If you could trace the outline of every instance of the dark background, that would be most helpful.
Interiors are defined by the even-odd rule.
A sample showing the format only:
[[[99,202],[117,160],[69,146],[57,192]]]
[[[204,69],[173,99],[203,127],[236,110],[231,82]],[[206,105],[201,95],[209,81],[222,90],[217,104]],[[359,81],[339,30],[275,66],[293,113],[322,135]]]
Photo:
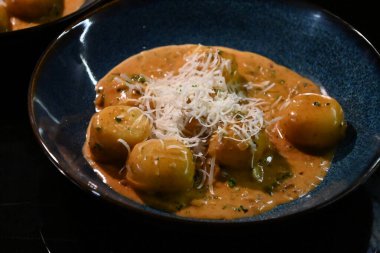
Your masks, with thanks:
[[[373,226],[380,227],[380,221],[374,219],[374,214],[379,219],[379,209],[374,209],[375,200],[380,200],[380,191],[377,185],[380,177],[379,172],[372,177],[370,181],[342,199],[320,210],[294,218],[269,224],[252,226],[212,227],[165,223],[113,206],[82,191],[62,175],[49,161],[35,139],[28,120],[26,103],[28,82],[35,63],[42,51],[67,23],[57,29],[52,29],[46,34],[32,34],[27,38],[21,37],[8,41],[0,35],[0,73],[1,97],[2,113],[0,119],[0,253],[5,252],[133,252],[145,250],[189,252],[221,250],[231,252],[246,250],[257,252],[376,252],[374,237],[380,236],[373,231]],[[342,18],[363,34],[376,48],[380,49],[380,24],[376,1],[314,1],[305,1],[316,4]],[[13,58],[8,57],[12,52]]]

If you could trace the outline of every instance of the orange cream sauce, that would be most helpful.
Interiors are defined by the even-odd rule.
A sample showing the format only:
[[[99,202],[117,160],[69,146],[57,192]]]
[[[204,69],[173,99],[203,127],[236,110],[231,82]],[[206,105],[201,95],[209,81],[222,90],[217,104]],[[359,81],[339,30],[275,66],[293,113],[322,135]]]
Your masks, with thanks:
[[[53,20],[58,18],[57,16],[53,16],[55,17],[44,17],[39,21],[27,21],[16,17],[12,17],[10,18],[11,26],[11,30],[18,30],[27,28],[39,25]],[[62,13],[59,14],[59,17],[61,17],[68,15],[76,11],[82,6],[85,1],[86,0],[64,0],[63,2],[63,6]]]
[[[84,147],[84,154],[96,172],[102,176],[107,184],[116,191],[136,201],[174,212],[180,216],[216,219],[229,219],[252,216],[265,212],[279,205],[293,200],[305,195],[322,181],[329,167],[332,156],[332,151],[322,155],[316,155],[305,153],[291,145],[282,135],[274,123],[266,128],[266,130],[273,145],[278,153],[271,165],[266,169],[264,183],[259,183],[253,179],[249,171],[224,171],[219,173],[214,182],[214,196],[206,189],[192,189],[184,196],[155,196],[136,191],[125,181],[125,170],[120,172],[120,167],[100,164],[93,161],[87,142]],[[257,54],[239,51],[222,47],[217,48],[233,56],[237,64],[237,69],[240,75],[250,82],[257,83],[268,81],[276,84],[269,91],[263,92],[254,88],[248,90],[248,95],[261,98],[270,103],[265,115],[267,119],[274,119],[278,114],[279,108],[288,97],[307,92],[320,93],[320,88],[310,80],[303,77],[283,66],[278,65],[269,59]],[[168,72],[176,72],[184,63],[183,57],[196,49],[198,45],[184,45],[180,46],[168,46],[145,51],[129,58],[114,68],[98,83],[97,88],[102,87],[105,97],[97,98],[98,109],[104,106],[119,104],[121,93],[117,92],[112,80],[116,74],[125,73],[129,75],[140,74],[153,78],[160,78]],[[237,185],[232,188],[227,179],[233,177]],[[285,176],[275,184],[278,175]]]

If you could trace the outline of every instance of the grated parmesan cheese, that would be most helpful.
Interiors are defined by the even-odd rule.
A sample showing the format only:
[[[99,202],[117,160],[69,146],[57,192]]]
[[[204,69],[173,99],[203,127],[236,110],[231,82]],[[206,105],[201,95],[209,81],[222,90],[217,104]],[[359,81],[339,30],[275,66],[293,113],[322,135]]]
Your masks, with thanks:
[[[141,92],[142,96],[138,99],[139,107],[151,121],[153,124],[151,137],[161,139],[174,138],[183,143],[193,151],[195,159],[202,159],[206,154],[205,146],[210,136],[216,134],[219,140],[226,138],[249,144],[253,154],[256,147],[252,140],[267,124],[264,118],[264,112],[259,108],[265,103],[262,99],[246,97],[238,85],[246,90],[252,87],[260,87],[264,92],[272,88],[274,84],[267,81],[257,84],[248,83],[244,84],[227,83],[224,74],[232,72],[231,60],[221,57],[218,50],[212,49],[205,52],[195,52],[185,58],[185,64],[178,70],[178,74],[168,73],[161,79],[146,78],[145,84],[133,84],[127,75],[120,75],[116,81],[126,83],[130,89],[135,89]],[[200,169],[203,176],[202,183],[196,188],[204,186],[206,175],[210,192],[214,195],[213,184],[215,164],[215,158],[213,157],[207,174],[206,169]],[[192,136],[185,135],[186,128],[194,119],[198,125],[197,132]],[[233,131],[233,136],[226,136],[229,131]],[[178,148],[172,145],[166,148]]]
[[[237,141],[250,141],[265,126],[264,113],[259,108],[264,102],[260,99],[246,97],[235,89],[236,85],[228,84],[222,73],[226,72],[231,73],[231,60],[222,58],[215,49],[205,52],[197,52],[185,58],[185,63],[179,70],[177,75],[170,73],[160,79],[147,79],[144,95],[138,101],[145,107],[145,111],[153,121],[153,137],[161,139],[166,138],[174,138],[182,142],[188,147],[192,148],[202,144],[203,140],[215,133],[221,136],[226,133],[228,128],[232,130]],[[189,137],[184,134],[187,124],[195,119],[200,124],[200,131],[193,136]]]

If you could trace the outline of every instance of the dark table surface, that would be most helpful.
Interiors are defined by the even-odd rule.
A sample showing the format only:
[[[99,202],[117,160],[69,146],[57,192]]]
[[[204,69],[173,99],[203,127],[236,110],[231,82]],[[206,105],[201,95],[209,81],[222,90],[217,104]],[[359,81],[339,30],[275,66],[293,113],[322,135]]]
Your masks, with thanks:
[[[27,89],[30,76],[36,61],[49,42],[58,35],[57,29],[43,35],[32,35],[27,39],[21,39],[17,42],[5,43],[0,39],[0,75],[2,114],[0,120],[0,252],[132,252],[144,250],[156,250],[193,252],[206,250],[239,251],[247,249],[253,252],[273,252],[380,252],[380,170],[369,181],[342,199],[322,209],[290,219],[273,223],[251,226],[214,227],[187,225],[158,221],[109,204],[82,191],[67,179],[54,167],[43,153],[32,132],[29,122],[27,110]],[[364,35],[376,48],[380,49],[380,24],[375,1],[364,0],[352,2],[344,1],[311,1],[345,20]],[[9,59],[10,51],[14,57]]]

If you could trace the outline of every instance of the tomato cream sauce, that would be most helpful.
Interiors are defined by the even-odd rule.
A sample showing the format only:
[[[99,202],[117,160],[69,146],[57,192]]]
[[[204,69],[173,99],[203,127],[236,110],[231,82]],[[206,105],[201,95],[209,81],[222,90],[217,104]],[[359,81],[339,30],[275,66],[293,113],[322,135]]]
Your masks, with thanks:
[[[11,26],[11,30],[18,30],[27,28],[39,25],[53,20],[59,18],[56,16],[52,17],[44,17],[39,21],[28,21],[21,19],[17,17],[12,17],[10,18]],[[84,4],[85,0],[64,0],[63,3],[62,13],[59,14],[59,17],[63,17],[68,15],[76,11]]]
[[[137,191],[128,185],[125,179],[126,170],[120,170],[122,165],[105,165],[94,162],[88,144],[84,145],[84,154],[94,169],[113,190],[137,202],[173,212],[181,216],[199,218],[222,219],[230,219],[258,215],[279,205],[296,199],[306,195],[322,181],[328,170],[332,157],[332,152],[327,152],[322,155],[311,154],[300,150],[287,141],[274,123],[265,128],[271,142],[278,154],[265,172],[265,180],[261,183],[253,180],[250,171],[242,170],[221,170],[215,180],[213,185],[214,195],[205,187],[198,190],[194,188],[182,196],[158,195],[153,195]],[[276,118],[281,107],[289,97],[301,93],[321,93],[320,88],[309,79],[305,78],[285,67],[277,64],[271,60],[255,53],[240,51],[223,47],[214,47],[233,56],[236,62],[238,73],[249,82],[256,83],[269,82],[274,84],[271,88],[265,91],[252,87],[247,87],[248,96],[261,98],[268,102],[268,107],[265,114],[267,120]],[[151,78],[159,78],[170,72],[175,73],[184,63],[184,56],[193,52],[199,46],[195,45],[184,45],[180,46],[166,46],[142,52],[129,58],[114,68],[97,84],[97,88],[101,87],[104,91],[101,101],[96,101],[98,108],[118,104],[121,96],[112,80],[114,75],[125,73],[129,75],[141,74]]]

